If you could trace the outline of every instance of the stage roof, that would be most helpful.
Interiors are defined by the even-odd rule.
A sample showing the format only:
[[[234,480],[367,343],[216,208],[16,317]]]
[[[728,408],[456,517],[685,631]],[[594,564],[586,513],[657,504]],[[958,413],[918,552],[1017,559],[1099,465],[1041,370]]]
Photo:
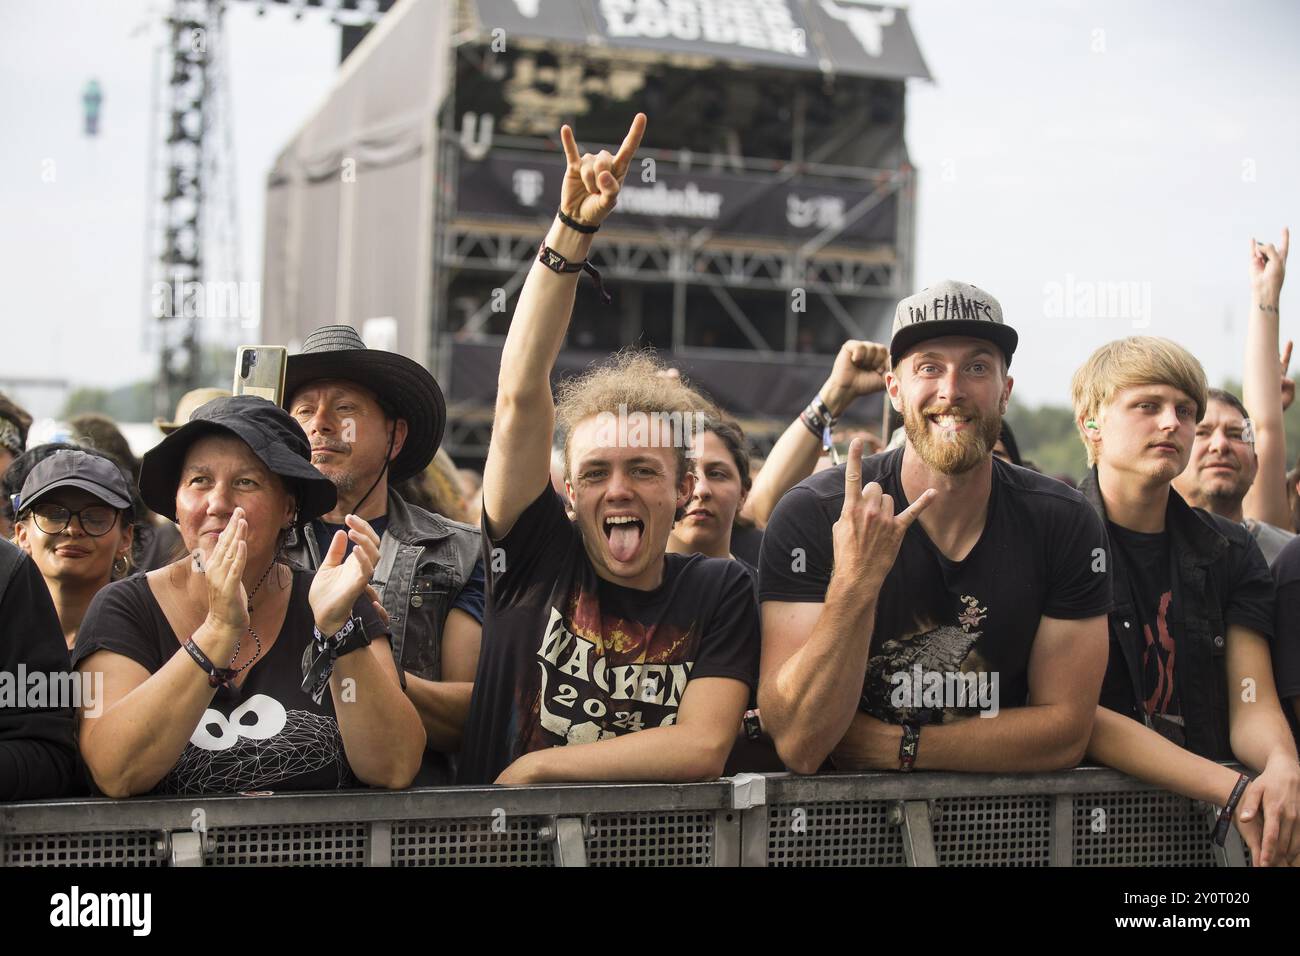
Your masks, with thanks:
[[[483,43],[503,42],[508,46],[512,37],[553,41],[568,46],[583,47],[589,54],[630,50],[709,57],[757,66],[887,79],[931,78],[903,8],[850,0],[470,0],[476,16],[475,32]]]

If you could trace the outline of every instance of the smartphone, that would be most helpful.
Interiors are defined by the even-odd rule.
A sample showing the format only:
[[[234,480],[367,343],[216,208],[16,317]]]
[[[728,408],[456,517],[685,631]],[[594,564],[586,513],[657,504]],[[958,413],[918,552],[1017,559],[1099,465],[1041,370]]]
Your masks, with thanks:
[[[258,345],[240,347],[237,352],[235,372],[232,391],[234,395],[252,395],[264,398],[278,405],[282,405],[287,363],[287,348],[282,346]]]

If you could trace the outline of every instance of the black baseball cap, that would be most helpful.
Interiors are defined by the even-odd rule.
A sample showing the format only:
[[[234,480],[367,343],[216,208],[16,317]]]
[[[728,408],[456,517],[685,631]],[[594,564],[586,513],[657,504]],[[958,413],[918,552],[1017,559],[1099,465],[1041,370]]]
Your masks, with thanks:
[[[217,398],[197,408],[187,422],[143,456],[139,480],[141,495],[149,508],[175,522],[175,499],[184,460],[190,446],[202,436],[223,432],[241,439],[268,470],[284,479],[298,494],[299,521],[304,523],[332,510],[337,502],[337,492],[333,483],[310,463],[311,449],[303,430],[287,412],[268,400],[252,395]]]
[[[54,452],[35,465],[27,475],[15,504],[15,513],[29,509],[50,493],[60,488],[70,487],[87,491],[111,507],[127,511],[132,510],[130,489],[126,478],[117,464],[102,456],[79,450],[60,450]]]

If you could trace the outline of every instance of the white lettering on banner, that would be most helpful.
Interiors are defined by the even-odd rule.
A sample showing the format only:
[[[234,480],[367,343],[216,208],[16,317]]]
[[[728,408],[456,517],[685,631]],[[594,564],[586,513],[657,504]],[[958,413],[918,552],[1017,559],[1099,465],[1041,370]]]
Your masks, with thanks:
[[[689,183],[682,189],[671,189],[661,182],[646,188],[624,185],[619,194],[615,212],[686,218],[719,219],[724,196],[720,193],[700,191],[694,183]]]
[[[670,38],[686,42],[699,41],[715,44],[740,46],[803,57],[807,55],[807,45],[792,16],[788,0],[601,0],[600,7],[610,37],[659,39]]]
[[[804,200],[792,194],[787,196],[787,207],[786,216],[789,224],[797,228],[806,228],[814,225],[820,228],[838,228],[842,226],[845,212],[843,198],[828,196],[815,196]]]
[[[579,721],[579,717],[603,718],[607,716],[606,697],[612,701],[629,701],[675,709],[660,721],[659,726],[672,726],[694,662],[608,665],[603,656],[594,653],[594,643],[568,630],[559,611],[553,607],[538,653],[541,670],[540,721],[544,729],[573,743],[609,738],[616,734],[588,720]],[[614,726],[630,730],[642,729],[642,711],[620,710],[612,715]],[[574,717],[563,717],[559,709],[574,712]]]

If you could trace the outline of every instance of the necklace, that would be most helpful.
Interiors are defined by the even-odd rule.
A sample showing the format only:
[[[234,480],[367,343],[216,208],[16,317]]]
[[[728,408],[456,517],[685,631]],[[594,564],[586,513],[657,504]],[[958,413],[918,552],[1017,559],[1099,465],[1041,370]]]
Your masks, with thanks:
[[[262,652],[262,644],[259,636],[251,624],[251,617],[253,610],[253,598],[260,589],[276,564],[274,556],[271,563],[248,596],[247,609],[249,616],[248,632],[253,638],[255,642],[255,653],[244,665],[230,672],[229,679],[232,684],[234,679],[238,674],[247,669],[259,658]],[[237,638],[230,664],[232,668],[239,655],[240,647],[240,642]]]

